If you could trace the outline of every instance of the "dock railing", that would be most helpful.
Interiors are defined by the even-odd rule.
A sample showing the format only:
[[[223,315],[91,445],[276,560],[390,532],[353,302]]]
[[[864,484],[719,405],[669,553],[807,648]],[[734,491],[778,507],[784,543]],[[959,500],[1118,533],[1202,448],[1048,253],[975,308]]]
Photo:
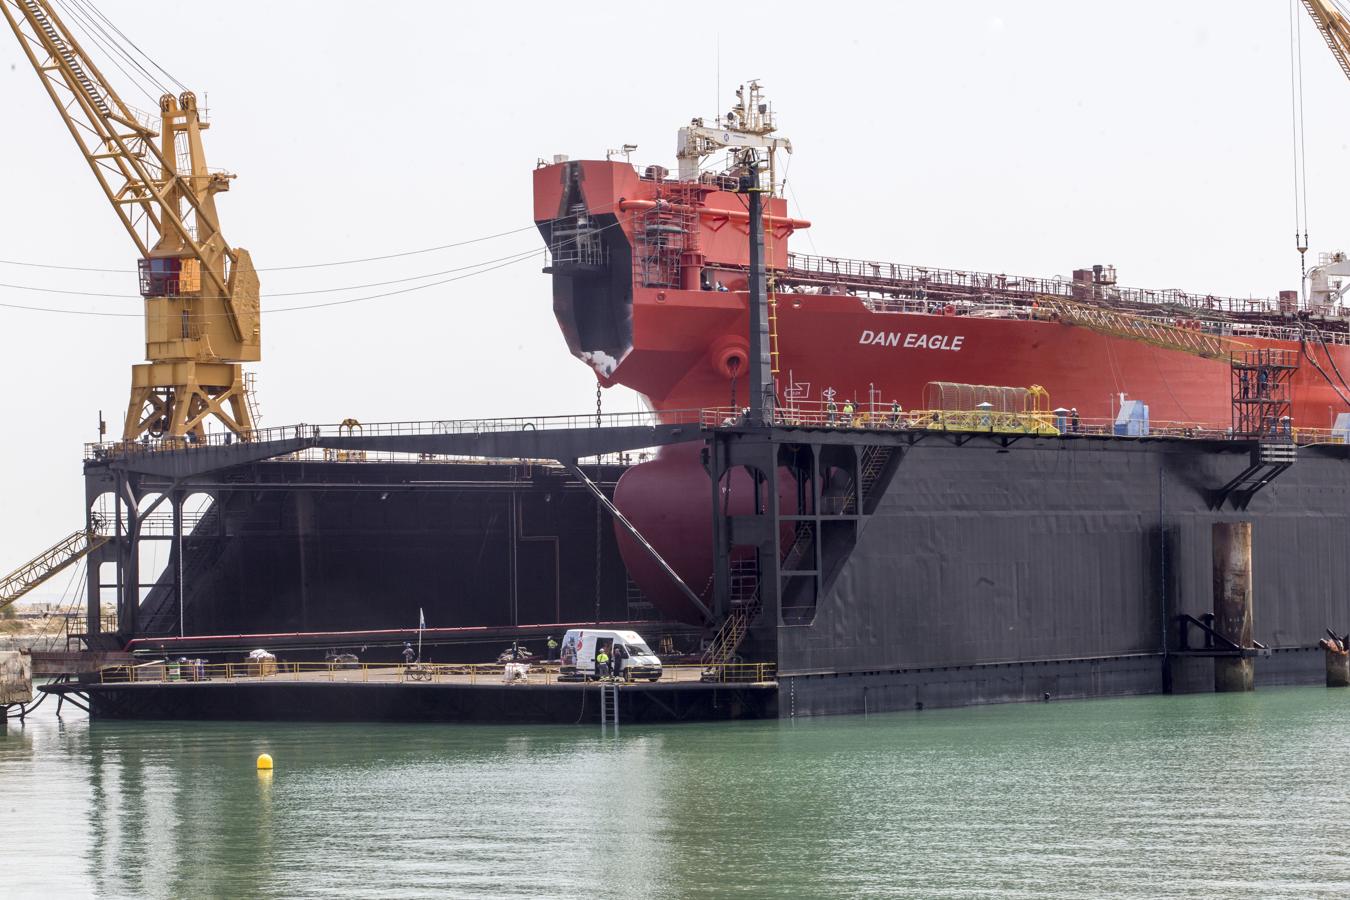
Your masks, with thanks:
[[[151,684],[321,682],[346,683],[481,685],[496,684],[541,685],[581,683],[581,678],[561,676],[557,663],[480,664],[460,663],[418,663],[409,665],[388,663],[293,662],[269,660],[219,663],[190,659],[182,659],[105,667],[98,672],[101,684]],[[630,681],[621,679],[621,684],[718,682],[723,683],[768,683],[776,679],[776,665],[769,662],[663,666],[658,680],[637,676]],[[592,675],[585,680],[595,682]]]
[[[386,422],[321,424],[302,424],[255,429],[244,438],[229,432],[212,432],[195,439],[168,437],[85,444],[85,458],[91,460],[148,453],[216,446],[227,446],[241,442],[313,441],[325,438],[338,438],[429,435],[471,435],[532,430],[547,431],[604,427],[654,427],[658,425],[700,424],[704,412],[698,408],[689,410],[641,411],[596,414],[592,412],[566,415]]]
[[[786,400],[772,411],[773,425],[791,427],[832,428],[879,431],[898,430],[1053,435],[1062,434],[1109,435],[1120,437],[1171,437],[1221,439],[1232,437],[1228,425],[1154,420],[1147,435],[1115,435],[1113,418],[1073,418],[1042,410],[1025,411],[921,409],[892,412],[889,399],[854,402],[852,414],[846,411],[847,402],[838,398],[832,403],[827,400]],[[694,425],[708,430],[744,425],[748,410],[729,406],[697,409],[531,417],[400,422],[323,425],[297,425],[255,430],[250,441],[317,440],[324,438],[423,435],[481,434],[510,431],[576,429],[599,427],[655,427],[659,425]],[[213,433],[196,442],[177,438],[86,445],[86,459],[96,460],[204,446],[226,446],[239,440],[233,434]],[[1327,429],[1294,427],[1291,439],[1298,444],[1347,444],[1346,436]],[[332,450],[322,458],[332,461],[361,461],[395,454],[386,451]]]

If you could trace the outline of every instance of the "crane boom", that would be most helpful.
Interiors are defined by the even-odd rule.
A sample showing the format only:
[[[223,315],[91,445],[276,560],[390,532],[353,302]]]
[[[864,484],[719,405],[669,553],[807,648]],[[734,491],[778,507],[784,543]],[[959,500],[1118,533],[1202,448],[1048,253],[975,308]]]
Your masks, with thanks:
[[[125,441],[148,437],[204,438],[206,421],[213,417],[244,439],[254,427],[240,363],[260,359],[259,284],[248,252],[228,245],[220,229],[214,195],[228,189],[232,175],[207,169],[201,134],[210,125],[203,121],[193,92],[161,96],[158,122],[126,105],[47,0],[0,0],[0,9],[139,253],[140,292],[145,300],[146,364],[133,365],[132,388],[123,435]]]
[[[1350,22],[1330,0],[1302,0],[1303,5],[1311,17],[1345,75],[1350,79]]]

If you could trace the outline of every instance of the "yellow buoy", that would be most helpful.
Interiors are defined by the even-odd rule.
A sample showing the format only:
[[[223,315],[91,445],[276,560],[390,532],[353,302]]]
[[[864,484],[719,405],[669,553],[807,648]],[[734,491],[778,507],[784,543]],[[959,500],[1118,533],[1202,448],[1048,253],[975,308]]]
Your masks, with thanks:
[[[269,753],[261,753],[257,759],[257,770],[273,770],[273,760]]]

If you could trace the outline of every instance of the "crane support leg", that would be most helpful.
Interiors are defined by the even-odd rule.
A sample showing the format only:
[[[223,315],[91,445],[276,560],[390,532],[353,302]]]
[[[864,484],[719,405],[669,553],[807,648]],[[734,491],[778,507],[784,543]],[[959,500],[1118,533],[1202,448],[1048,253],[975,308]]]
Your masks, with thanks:
[[[133,365],[131,394],[124,430],[124,441],[136,441],[144,435],[205,436],[205,421],[213,416],[242,439],[248,439],[253,427],[245,394],[246,388],[241,366],[234,364],[177,362]]]

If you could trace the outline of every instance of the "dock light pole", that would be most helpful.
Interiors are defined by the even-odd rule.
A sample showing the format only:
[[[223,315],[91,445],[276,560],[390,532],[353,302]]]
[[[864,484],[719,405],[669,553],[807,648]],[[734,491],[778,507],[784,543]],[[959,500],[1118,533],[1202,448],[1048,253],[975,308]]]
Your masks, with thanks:
[[[759,426],[768,426],[772,424],[775,396],[770,355],[767,300],[765,247],[763,225],[763,192],[757,172],[753,169],[740,177],[740,191],[748,195],[749,207],[749,359],[751,382],[749,405],[749,422]]]

